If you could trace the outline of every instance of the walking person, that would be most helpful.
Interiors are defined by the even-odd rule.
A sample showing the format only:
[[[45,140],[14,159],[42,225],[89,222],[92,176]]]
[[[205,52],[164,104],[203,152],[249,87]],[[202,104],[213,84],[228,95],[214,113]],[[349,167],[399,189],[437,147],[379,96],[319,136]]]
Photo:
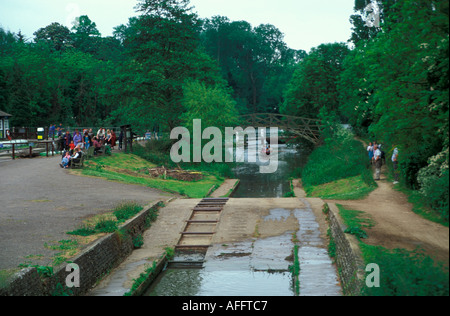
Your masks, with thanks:
[[[380,180],[381,171],[382,163],[382,157],[381,150],[377,148],[379,147],[376,144],[374,147],[374,155],[373,159],[375,166],[375,179],[376,181]]]
[[[370,161],[372,162],[373,157],[374,153],[373,146],[372,142],[370,142],[367,148],[368,153]]]
[[[399,182],[398,162],[398,156],[399,152],[397,147],[396,147],[393,152],[392,159],[394,171],[394,180],[393,184],[398,184]]]

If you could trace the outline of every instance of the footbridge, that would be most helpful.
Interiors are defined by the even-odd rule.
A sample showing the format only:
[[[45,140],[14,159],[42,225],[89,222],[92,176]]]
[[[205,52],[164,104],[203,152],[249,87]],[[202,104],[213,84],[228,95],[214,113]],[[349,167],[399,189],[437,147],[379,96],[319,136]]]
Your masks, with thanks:
[[[322,127],[320,120],[279,114],[267,113],[255,113],[241,116],[242,124],[246,127],[252,126],[253,127],[277,127],[282,130],[303,138],[317,145],[320,143],[321,125]]]

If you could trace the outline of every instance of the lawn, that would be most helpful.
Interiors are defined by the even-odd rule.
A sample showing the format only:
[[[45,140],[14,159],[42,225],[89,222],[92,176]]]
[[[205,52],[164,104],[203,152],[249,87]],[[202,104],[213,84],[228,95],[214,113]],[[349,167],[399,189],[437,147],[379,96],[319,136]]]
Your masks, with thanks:
[[[115,153],[110,156],[97,157],[85,162],[85,168],[81,171],[82,175],[105,178],[111,181],[115,181],[145,186],[172,193],[177,193],[192,198],[202,198],[206,196],[213,186],[219,187],[223,183],[224,179],[215,175],[210,173],[202,172],[203,176],[203,180],[193,181],[183,181],[160,177],[153,178],[146,174],[144,174],[139,170],[155,168],[158,166],[151,163],[144,159],[132,154]]]

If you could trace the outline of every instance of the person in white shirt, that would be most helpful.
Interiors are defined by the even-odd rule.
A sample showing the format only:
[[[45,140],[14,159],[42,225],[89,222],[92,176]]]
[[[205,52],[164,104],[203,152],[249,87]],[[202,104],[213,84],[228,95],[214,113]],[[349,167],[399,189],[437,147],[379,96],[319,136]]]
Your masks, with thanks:
[[[394,180],[393,184],[398,184],[399,182],[398,164],[398,155],[399,153],[398,148],[395,148],[393,152],[392,159],[394,171]]]
[[[374,155],[373,159],[375,166],[376,171],[375,176],[375,180],[380,180],[380,176],[381,172],[382,162],[381,151],[379,150],[377,145],[375,145],[374,148]]]

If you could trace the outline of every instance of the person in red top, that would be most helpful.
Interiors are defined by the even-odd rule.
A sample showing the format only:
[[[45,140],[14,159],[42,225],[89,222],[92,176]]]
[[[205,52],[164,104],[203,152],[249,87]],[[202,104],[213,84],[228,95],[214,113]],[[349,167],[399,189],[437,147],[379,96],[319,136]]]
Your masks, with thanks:
[[[11,133],[9,129],[6,129],[6,135],[8,140],[11,141],[12,140]]]
[[[74,141],[72,140],[69,146],[71,154],[72,152],[73,154],[73,151],[75,148],[76,147]]]

